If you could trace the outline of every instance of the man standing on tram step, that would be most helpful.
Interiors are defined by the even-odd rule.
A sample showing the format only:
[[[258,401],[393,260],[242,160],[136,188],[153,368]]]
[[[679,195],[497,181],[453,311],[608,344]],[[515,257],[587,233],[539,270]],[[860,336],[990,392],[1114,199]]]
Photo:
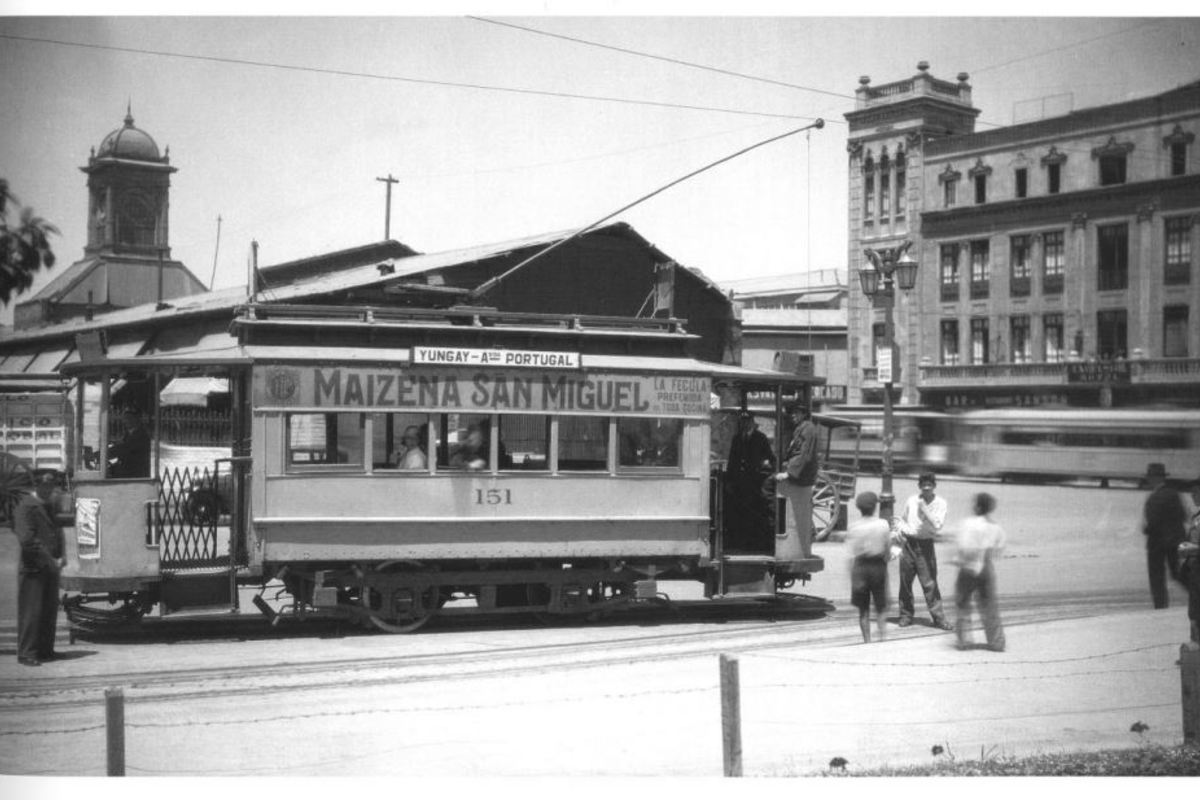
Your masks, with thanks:
[[[52,475],[46,474],[32,491],[26,489],[12,512],[12,526],[21,546],[18,572],[18,662],[27,666],[40,666],[41,662],[58,658],[54,645],[58,608],[59,574],[65,562],[63,532],[55,520],[50,504],[55,488]]]
[[[899,626],[904,627],[912,624],[915,608],[912,584],[914,577],[920,582],[934,627],[949,631],[955,628],[946,618],[937,581],[937,565],[935,541],[945,522],[947,511],[946,501],[935,494],[936,478],[932,472],[922,472],[918,479],[919,493],[909,498],[904,507],[902,515],[896,519],[896,525],[901,535],[902,546],[899,561]]]
[[[817,473],[817,431],[808,408],[799,402],[792,402],[787,406],[787,411],[794,425],[794,432],[784,456],[785,471],[775,474],[778,495],[786,498],[791,506],[799,544],[798,558],[810,558],[812,554],[812,495]],[[793,560],[792,545],[786,534],[778,535],[776,545],[776,557],[785,560]]]
[[[1146,538],[1148,574],[1153,605],[1157,609],[1168,608],[1168,593],[1166,583],[1166,571],[1175,580],[1184,585],[1178,569],[1178,545],[1185,540],[1185,509],[1178,491],[1166,483],[1167,473],[1164,463],[1149,463],[1145,479],[1152,490],[1144,504],[1144,523],[1143,532]]]

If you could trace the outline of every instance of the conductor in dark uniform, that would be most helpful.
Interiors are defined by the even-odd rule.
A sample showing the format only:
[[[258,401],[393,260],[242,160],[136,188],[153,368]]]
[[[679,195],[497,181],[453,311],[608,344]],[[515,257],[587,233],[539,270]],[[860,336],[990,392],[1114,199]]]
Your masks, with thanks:
[[[726,527],[731,547],[753,553],[774,553],[774,533],[773,485],[768,482],[774,472],[775,460],[769,440],[758,427],[752,413],[743,411],[739,415],[738,432],[731,443],[726,474]]]
[[[52,476],[46,475],[33,491],[26,491],[13,510],[12,525],[20,545],[20,558],[18,572],[18,660],[21,665],[34,666],[57,657],[54,647],[58,608],[59,574],[65,562],[63,532],[55,520],[50,504],[55,490]]]

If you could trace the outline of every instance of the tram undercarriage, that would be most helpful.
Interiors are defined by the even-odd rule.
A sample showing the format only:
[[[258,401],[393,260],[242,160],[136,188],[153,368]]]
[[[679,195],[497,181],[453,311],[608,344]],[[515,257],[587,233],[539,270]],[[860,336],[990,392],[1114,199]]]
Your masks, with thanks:
[[[725,556],[719,562],[708,559],[684,559],[655,563],[595,560],[560,563],[515,560],[491,562],[464,561],[428,562],[397,560],[361,564],[301,563],[268,566],[269,580],[239,580],[242,589],[259,588],[249,601],[274,624],[287,620],[337,618],[389,633],[411,633],[438,616],[529,614],[544,622],[575,618],[592,620],[613,612],[641,605],[669,605],[672,598],[659,590],[659,581],[703,581],[706,597],[722,599],[745,598],[773,600],[777,593],[811,577],[803,562],[778,562],[767,556]],[[218,585],[229,578],[227,573],[176,575],[172,581],[149,583],[134,591],[88,592],[73,595],[63,603],[73,634],[133,629],[157,608],[163,617],[181,608],[238,611],[238,598]]]

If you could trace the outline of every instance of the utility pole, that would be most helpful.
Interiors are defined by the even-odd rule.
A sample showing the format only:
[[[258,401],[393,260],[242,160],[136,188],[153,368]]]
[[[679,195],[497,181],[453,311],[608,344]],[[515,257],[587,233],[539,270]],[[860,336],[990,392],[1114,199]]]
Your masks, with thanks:
[[[390,216],[392,189],[392,185],[398,183],[398,179],[396,179],[390,174],[385,178],[377,177],[375,180],[386,183],[386,199],[385,222],[385,240],[390,239]]]

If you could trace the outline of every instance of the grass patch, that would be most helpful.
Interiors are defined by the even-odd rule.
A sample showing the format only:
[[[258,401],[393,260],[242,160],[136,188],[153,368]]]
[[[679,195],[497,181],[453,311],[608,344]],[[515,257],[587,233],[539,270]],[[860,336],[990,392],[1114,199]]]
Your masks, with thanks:
[[[1179,745],[1171,747],[1147,745],[1133,748],[1058,754],[1043,754],[1021,758],[1003,756],[972,761],[943,758],[924,764],[856,770],[850,768],[823,770],[819,775],[831,777],[917,777],[940,776],[952,777],[1017,776],[1200,776],[1200,747]]]

